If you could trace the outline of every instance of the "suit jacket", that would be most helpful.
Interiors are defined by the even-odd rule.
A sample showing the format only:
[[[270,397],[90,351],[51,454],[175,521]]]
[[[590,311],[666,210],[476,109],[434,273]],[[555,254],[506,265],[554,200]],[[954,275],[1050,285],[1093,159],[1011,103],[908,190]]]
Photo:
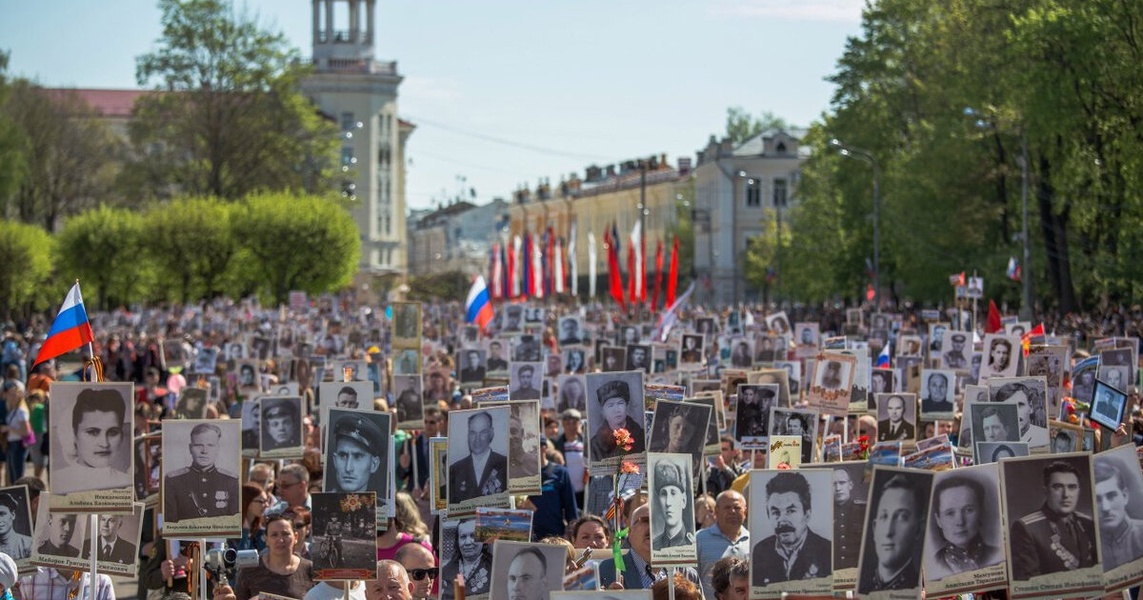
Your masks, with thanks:
[[[137,560],[136,546],[121,537],[117,537],[111,547],[109,554],[104,551],[103,543],[101,539],[97,539],[96,542],[99,549],[98,556],[98,560],[102,562],[112,562],[122,564],[132,564]],[[90,539],[85,542],[83,555],[86,560],[90,557]]]
[[[460,375],[460,381],[465,382],[472,382],[481,381],[485,378],[486,370],[484,367],[477,367],[475,368],[466,368],[461,370]]]
[[[644,589],[641,577],[637,570],[630,551],[623,555],[623,569],[622,574],[623,578],[622,582],[626,589]],[[616,566],[613,557],[600,562],[599,567],[599,577],[600,589],[606,589],[617,580]]]
[[[449,469],[449,486],[448,490],[450,502],[460,502],[478,497],[507,491],[507,480],[508,476],[506,456],[490,451],[483,473],[477,476],[471,455],[460,460]]]
[[[830,541],[808,530],[802,547],[794,561],[789,574],[785,572],[784,561],[775,549],[777,536],[767,537],[753,547],[753,587],[795,580],[829,577],[832,572],[832,549]]]
[[[877,442],[888,441],[892,441],[911,440],[915,439],[915,433],[914,426],[907,421],[903,419],[898,429],[897,436],[893,437],[890,436],[891,425],[889,420],[879,421],[877,426],[878,430]]]

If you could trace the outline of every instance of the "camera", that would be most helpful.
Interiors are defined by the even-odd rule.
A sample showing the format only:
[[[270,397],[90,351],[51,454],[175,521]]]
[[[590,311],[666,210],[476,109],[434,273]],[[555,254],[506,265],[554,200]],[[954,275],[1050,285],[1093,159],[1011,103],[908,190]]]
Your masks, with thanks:
[[[225,584],[227,580],[227,573],[240,568],[258,565],[259,557],[257,550],[239,550],[227,546],[224,544],[219,547],[208,550],[204,555],[203,562],[204,569],[220,584]]]

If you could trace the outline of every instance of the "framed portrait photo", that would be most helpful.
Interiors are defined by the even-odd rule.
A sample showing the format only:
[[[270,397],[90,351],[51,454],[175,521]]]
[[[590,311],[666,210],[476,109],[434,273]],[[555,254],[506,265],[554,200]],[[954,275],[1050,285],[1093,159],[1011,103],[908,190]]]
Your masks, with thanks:
[[[56,383],[52,384],[52,397],[49,406],[51,461],[49,466],[53,509],[77,512],[114,511],[131,512],[134,499],[134,474],[132,434],[134,413],[132,383]]]
[[[1092,397],[1091,410],[1089,416],[1091,420],[1112,431],[1116,430],[1122,422],[1127,400],[1127,393],[1113,387],[1104,381],[1097,379],[1095,383]]]

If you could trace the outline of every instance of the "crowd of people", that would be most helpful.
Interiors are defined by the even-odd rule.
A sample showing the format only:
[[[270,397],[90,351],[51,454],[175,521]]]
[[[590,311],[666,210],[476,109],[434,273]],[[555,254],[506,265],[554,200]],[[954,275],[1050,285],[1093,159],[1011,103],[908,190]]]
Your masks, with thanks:
[[[490,382],[489,374],[507,369],[514,351],[559,357],[541,374],[528,367],[528,388],[540,402],[540,493],[515,498],[515,506],[532,510],[532,540],[566,547],[568,572],[597,559],[601,588],[651,589],[655,598],[667,598],[667,586],[674,585],[675,598],[747,599],[753,543],[747,525],[749,472],[768,466],[765,450],[744,450],[729,427],[719,433],[719,450],[701,458],[701,489],[692,500],[698,558],[695,568],[665,569],[651,567],[651,502],[658,502],[660,490],[642,490],[602,504],[615,512],[591,513],[591,481],[611,474],[590,472],[589,455],[608,452],[587,435],[583,381],[558,376],[606,369],[607,348],[628,348],[622,368],[644,371],[650,380],[677,383],[720,378],[728,370],[799,361],[798,341],[762,353],[795,322],[816,323],[815,348],[830,334],[868,338],[871,331],[844,308],[787,307],[783,332],[765,325],[770,312],[760,307],[683,309],[671,331],[658,330],[650,314],[633,315],[599,305],[554,305],[505,316],[484,333],[464,323],[463,308],[457,302],[425,303],[419,314],[421,329],[398,334],[421,342],[410,359],[382,309],[357,305],[345,297],[325,297],[300,305],[266,310],[251,300],[89,314],[97,338],[92,347],[107,381],[134,382],[135,436],[152,434],[178,415],[186,389],[206,389],[205,419],[245,419],[242,404],[279,387],[302,397],[304,450],[299,457],[282,460],[251,458],[244,462],[238,503],[243,533],[229,545],[258,553],[257,565],[242,568],[212,590],[214,600],[246,600],[265,593],[296,599],[331,599],[347,593],[341,585],[315,581],[313,556],[319,545],[340,543],[337,530],[313,531],[311,493],[330,490],[328,470],[348,467],[323,463],[322,438],[377,456],[363,436],[322,424],[316,395],[321,381],[372,381],[373,396],[369,401],[347,386],[345,405],[393,413],[394,515],[377,534],[377,578],[347,583],[351,599],[451,597],[490,576],[492,540],[480,539],[471,524],[463,523],[446,537],[430,488],[430,439],[448,435],[449,412],[475,408],[470,391]],[[52,490],[44,473],[52,459],[48,415],[53,382],[89,380],[96,374],[86,349],[60,359],[32,365],[48,324],[46,319],[8,328],[0,350],[5,485],[27,485],[34,520],[39,493]],[[193,592],[188,545],[168,544],[154,522],[159,508],[152,503],[146,510],[139,547],[113,549],[118,560],[139,562],[139,597],[176,599]],[[886,421],[869,414],[821,421],[814,430],[794,415],[806,432],[872,440],[923,439],[946,433],[955,446],[961,418],[902,424],[920,431],[901,431],[899,398],[888,403]],[[114,600],[110,579],[48,566],[20,574],[7,556],[0,554],[0,585],[22,599],[62,600],[61,593],[95,585],[98,600]],[[1073,342],[1074,355],[1083,356],[1090,341],[1105,336],[1138,337],[1143,331],[1143,312],[1138,307],[1087,316],[1066,315],[1045,320],[1046,328]],[[393,384],[401,360],[420,360],[426,388],[410,397],[420,402],[424,428],[413,430],[396,428],[404,391]],[[892,323],[893,345],[901,331],[927,333],[921,310],[901,312]],[[0,502],[0,553],[26,555],[28,539],[7,536]],[[788,380],[791,407],[805,407],[808,372]],[[150,473],[135,472],[139,499],[154,498]],[[1137,398],[1132,394],[1129,410],[1137,444],[1143,441]],[[862,506],[848,496],[835,480],[837,512]],[[621,530],[624,554],[618,565],[609,554]],[[334,369],[337,360],[365,366],[360,373]],[[612,397],[601,391],[597,398],[605,415]],[[261,413],[263,419],[290,410],[286,405]],[[662,345],[675,349],[674,361],[655,350]],[[769,416],[761,414],[744,422],[755,427]],[[452,560],[442,563],[442,546],[450,547]],[[516,331],[530,337],[519,344],[511,339]],[[736,387],[722,399],[730,409]],[[866,348],[874,358],[880,349],[876,343]],[[631,417],[621,410],[617,427]]]

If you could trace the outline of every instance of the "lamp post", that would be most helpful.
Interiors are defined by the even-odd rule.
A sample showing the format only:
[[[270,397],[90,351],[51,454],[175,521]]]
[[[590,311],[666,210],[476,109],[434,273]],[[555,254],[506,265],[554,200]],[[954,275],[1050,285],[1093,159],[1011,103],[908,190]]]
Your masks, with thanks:
[[[839,149],[839,153],[843,156],[857,158],[866,162],[871,166],[874,178],[873,185],[873,264],[874,303],[876,314],[881,312],[881,292],[879,268],[879,254],[880,240],[879,225],[880,203],[879,191],[880,185],[880,170],[878,162],[872,153],[861,148],[845,144],[836,138],[829,140],[829,145]]]
[[[1027,144],[1027,137],[1025,128],[1021,124],[1020,133],[1021,154],[1018,160],[1021,170],[1022,233],[1022,247],[1023,259],[1021,276],[1022,290],[1021,307],[1019,313],[1020,320],[1030,322],[1032,318],[1032,289],[1031,285],[1029,223],[1028,214],[1029,162]],[[985,119],[983,114],[970,107],[965,107],[964,112],[965,116],[976,117],[975,126],[980,129],[998,129],[994,122]]]

